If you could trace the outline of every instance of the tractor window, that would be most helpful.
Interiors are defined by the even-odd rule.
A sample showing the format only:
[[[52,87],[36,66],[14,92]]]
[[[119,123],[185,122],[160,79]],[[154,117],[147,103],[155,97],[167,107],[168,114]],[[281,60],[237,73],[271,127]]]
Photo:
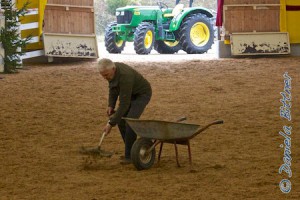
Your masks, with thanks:
[[[173,17],[174,16],[177,16],[183,9],[184,8],[184,4],[177,4],[174,8],[172,12]]]
[[[177,4],[172,11],[172,13],[168,13],[164,14],[164,17],[174,17],[181,13],[184,7],[184,5],[182,4]]]

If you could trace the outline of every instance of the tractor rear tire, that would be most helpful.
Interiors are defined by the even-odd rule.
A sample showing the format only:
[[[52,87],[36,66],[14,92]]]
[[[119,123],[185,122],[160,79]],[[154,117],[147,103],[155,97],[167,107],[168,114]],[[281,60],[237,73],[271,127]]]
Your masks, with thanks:
[[[143,170],[151,168],[155,161],[155,157],[156,151],[155,153],[155,148],[150,152],[146,152],[152,147],[153,143],[150,139],[142,138],[138,138],[140,139],[136,140],[132,147],[131,152],[131,159],[133,163],[137,170]]]
[[[153,24],[152,24],[148,22],[142,22],[136,29],[134,35],[134,48],[137,54],[140,54],[145,55],[150,53],[153,47],[155,39],[154,28]]]
[[[182,45],[182,49],[188,53],[189,54],[201,54],[207,52],[211,47],[214,41],[214,32],[213,27],[208,17],[207,16],[203,14],[197,13],[198,14],[193,14],[187,17],[181,25],[179,34],[180,36],[180,44]]]
[[[178,41],[172,42],[165,41],[159,40],[158,39],[155,43],[154,48],[158,53],[163,54],[173,54],[178,52],[181,48],[181,46],[179,42]]]
[[[114,32],[112,31],[112,27],[117,25],[117,22],[112,22],[106,27],[105,32],[105,45],[106,49],[109,53],[118,54],[122,52],[125,46],[125,44],[126,42],[118,38],[118,35]]]

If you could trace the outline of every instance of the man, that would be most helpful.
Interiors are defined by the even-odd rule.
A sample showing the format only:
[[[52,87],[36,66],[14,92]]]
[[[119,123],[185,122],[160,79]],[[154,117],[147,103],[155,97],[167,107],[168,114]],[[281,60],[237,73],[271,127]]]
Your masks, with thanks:
[[[137,137],[135,133],[125,122],[122,117],[134,118],[138,119],[151,99],[152,91],[150,84],[142,75],[135,70],[129,66],[123,63],[115,63],[108,59],[103,59],[99,60],[98,65],[98,69],[103,78],[107,80],[109,84],[109,98],[108,103],[107,114],[110,118],[107,124],[104,128],[104,131],[109,134],[113,126],[118,125],[118,127],[125,145],[125,155],[123,159],[121,159],[121,164],[127,164],[131,163],[131,148],[133,144]],[[115,112],[116,103],[119,97],[119,105]]]

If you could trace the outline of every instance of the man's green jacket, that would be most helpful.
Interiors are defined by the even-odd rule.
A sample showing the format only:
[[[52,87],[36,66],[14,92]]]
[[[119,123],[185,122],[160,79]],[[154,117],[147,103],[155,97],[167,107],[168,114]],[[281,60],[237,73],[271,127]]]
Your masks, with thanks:
[[[138,72],[129,66],[123,63],[115,62],[116,70],[115,74],[113,78],[109,83],[109,99],[108,106],[114,108],[115,108],[118,97],[119,97],[119,106],[115,114],[111,116],[109,123],[112,125],[118,124],[123,116],[125,115],[129,108],[132,100],[136,99],[140,95],[147,95],[151,96],[152,90],[149,82]]]

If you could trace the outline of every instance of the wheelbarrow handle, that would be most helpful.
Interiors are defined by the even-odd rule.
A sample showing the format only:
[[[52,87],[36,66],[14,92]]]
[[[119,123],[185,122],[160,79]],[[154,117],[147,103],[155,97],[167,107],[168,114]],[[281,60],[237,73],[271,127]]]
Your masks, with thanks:
[[[204,126],[199,128],[192,136],[193,137],[194,137],[208,128],[213,125],[222,124],[225,122],[222,120],[217,120],[215,121],[214,121]]]
[[[183,116],[179,118],[175,121],[177,122],[181,122],[187,120],[187,117],[185,116]]]
[[[222,120],[217,120],[212,123],[214,124],[223,124],[225,122]]]

